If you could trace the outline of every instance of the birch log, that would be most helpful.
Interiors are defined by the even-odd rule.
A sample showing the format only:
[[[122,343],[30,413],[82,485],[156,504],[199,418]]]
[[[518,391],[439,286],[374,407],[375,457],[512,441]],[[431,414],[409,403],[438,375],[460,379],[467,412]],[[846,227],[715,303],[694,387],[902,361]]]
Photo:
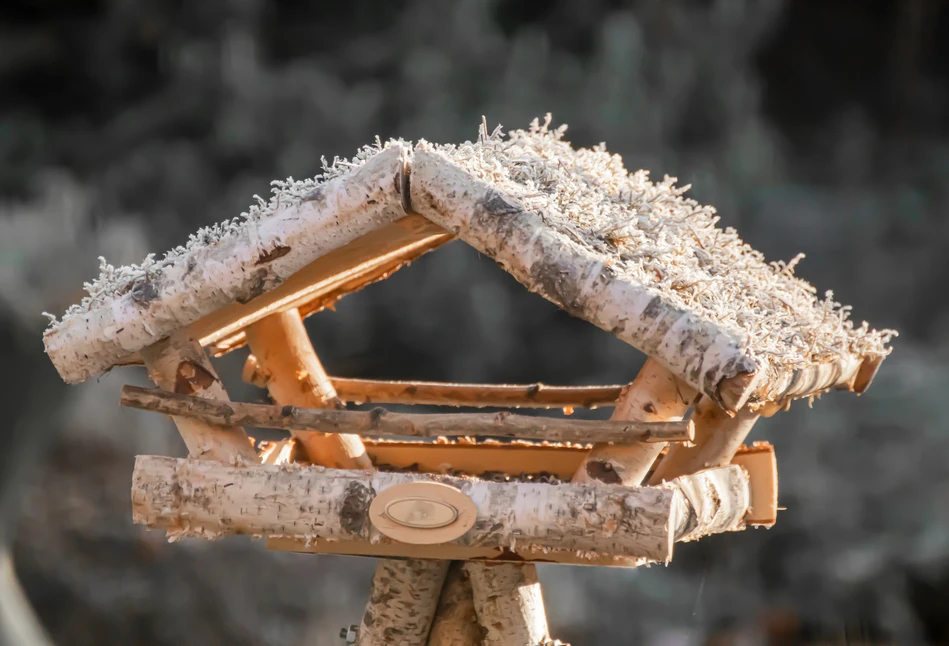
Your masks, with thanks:
[[[666,455],[662,457],[650,479],[652,485],[706,469],[729,464],[745,440],[760,416],[744,409],[731,416],[716,404],[704,397],[696,408],[694,419],[696,427],[696,438],[694,444],[688,447],[682,446],[673,446]]]
[[[349,434],[428,438],[492,436],[526,440],[530,439],[553,442],[638,442],[663,444],[669,441],[690,441],[695,438],[691,421],[659,422],[644,422],[562,419],[513,415],[505,411],[486,414],[413,414],[393,413],[381,408],[368,411],[329,410],[205,400],[126,385],[122,390],[121,404],[125,406],[197,419],[213,424],[243,424],[251,426],[299,431],[325,431],[358,441],[358,437]],[[293,394],[299,389],[291,376],[284,379]],[[314,461],[329,466],[346,466],[340,463],[327,464],[320,460]],[[318,432],[318,437],[325,441],[326,435]]]
[[[256,359],[258,371],[266,381],[266,386],[275,402],[281,405],[302,406],[313,408],[337,408],[342,406],[312,346],[298,311],[294,309],[273,314],[247,328],[247,340]],[[312,432],[294,434],[313,463],[336,468],[371,468],[372,464],[359,437],[351,434],[328,434]]]
[[[484,633],[483,646],[536,646],[548,641],[548,629],[541,588],[534,565],[522,565],[506,563],[483,564],[479,563],[466,563],[465,568],[469,577],[475,607]]]
[[[163,390],[201,398],[214,398],[219,401],[227,401],[227,394],[215,370],[201,346],[196,340],[185,337],[174,336],[144,349],[142,354],[151,380]],[[251,442],[242,427],[233,425],[211,425],[204,421],[185,417],[173,417],[175,423],[191,457],[233,464],[257,462],[257,455]]]
[[[718,532],[743,527],[744,510],[722,520],[718,511],[698,513],[684,496],[677,481],[656,487],[633,487],[565,484],[505,483],[419,474],[349,471],[291,465],[258,465],[251,468],[159,456],[137,456],[133,479],[133,518],[136,523],[167,530],[172,537],[193,536],[212,538],[230,534],[348,542],[362,544],[393,544],[370,522],[369,507],[376,494],[400,483],[433,481],[456,487],[471,499],[478,512],[473,528],[451,543],[464,547],[526,547],[537,550],[579,552],[631,557],[661,562],[669,561],[681,514],[697,516],[698,532]],[[747,477],[740,467],[732,465],[683,478],[684,483],[697,478],[738,485],[712,484],[707,489],[714,492],[707,509],[740,509],[748,497]],[[741,500],[724,500],[741,492]]]
[[[361,622],[356,644],[360,646],[385,646],[398,644],[408,646],[426,646],[436,606],[431,600],[437,599],[449,568],[449,561],[443,561],[381,559],[374,575],[369,602]]]
[[[634,381],[624,391],[617,402],[611,420],[669,423],[673,420],[681,420],[695,395],[695,391],[675,377],[655,360],[649,358]],[[638,442],[625,445],[605,444],[595,444],[574,476],[574,482],[586,483],[597,482],[635,486],[640,485],[665,443]]]
[[[271,216],[259,220],[249,219],[242,227],[214,242],[177,257],[158,272],[144,275],[119,296],[99,303],[89,310],[70,316],[44,334],[45,349],[65,382],[78,383],[100,375],[113,365],[200,318],[236,301],[245,302],[275,287],[309,263],[331,251],[405,215],[402,205],[401,184],[403,148],[395,144],[350,172],[329,181],[301,200],[277,208]]]
[[[451,563],[447,577],[442,588],[437,608],[430,632],[427,646],[483,646],[482,630],[478,622],[468,575],[464,567],[464,562],[456,561]]]
[[[424,646],[448,563],[412,559],[405,561],[383,559],[378,562],[359,634],[359,643],[364,646],[403,643],[409,646]],[[297,406],[336,407],[341,405],[335,391],[316,354],[297,310],[291,310],[260,321],[246,330],[247,339],[255,358],[255,372],[265,383],[274,400],[279,404]],[[297,433],[312,461],[323,466],[372,470],[372,464],[359,437],[351,434]]]

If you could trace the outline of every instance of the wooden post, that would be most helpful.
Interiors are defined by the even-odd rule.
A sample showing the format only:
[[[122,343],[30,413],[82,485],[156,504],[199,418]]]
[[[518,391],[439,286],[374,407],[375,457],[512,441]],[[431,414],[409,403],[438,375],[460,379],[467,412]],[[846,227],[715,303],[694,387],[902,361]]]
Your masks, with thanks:
[[[696,412],[694,417],[696,438],[692,446],[673,446],[666,455],[662,457],[650,479],[650,484],[656,484],[705,469],[729,464],[760,416],[743,409],[731,416],[714,402],[704,397],[696,407]]]
[[[482,630],[479,625],[472,596],[471,586],[462,561],[452,562],[442,589],[435,616],[428,639],[428,646],[483,646]]]
[[[450,561],[380,559],[373,580],[369,601],[361,623],[356,642],[357,646],[387,646],[397,644],[401,646],[425,646],[436,607],[437,601],[449,568]]]
[[[624,391],[617,402],[611,420],[666,421],[681,420],[696,395],[695,391],[675,377],[655,360],[648,359],[634,381]],[[605,444],[595,444],[574,476],[573,481],[580,483],[600,482],[630,486],[639,486],[666,444],[639,442],[625,445]]]
[[[469,578],[479,622],[484,632],[483,646],[531,646],[542,644],[548,640],[548,629],[541,588],[534,565],[505,564],[482,564],[469,562],[465,566]]]
[[[668,421],[682,418],[696,394],[694,390],[679,380],[653,359],[648,359],[635,380],[622,391],[611,420]],[[601,482],[631,486],[639,485],[665,444],[640,442],[635,444],[617,445],[608,443],[596,444],[576,472],[573,481],[579,483]],[[479,621],[484,630],[489,630],[487,623],[512,622],[511,617],[497,617],[498,608],[504,608],[506,613],[516,611],[525,613],[512,623],[522,626],[543,626],[546,634],[547,626],[539,583],[536,583],[538,603],[521,603],[519,594],[504,600],[501,596],[515,594],[512,590],[498,590],[493,603],[484,604],[485,597],[474,599]],[[513,565],[509,568],[520,568],[520,577],[525,581],[537,581],[536,568],[533,564]],[[469,574],[488,585],[493,580],[489,574],[476,571],[485,565],[471,563],[467,567]],[[513,646],[516,642],[500,642],[496,644],[509,643]]]
[[[142,355],[151,380],[161,389],[181,394],[227,401],[228,396],[217,374],[200,344],[190,337],[172,336],[143,350]],[[200,420],[177,417],[172,417],[189,451],[189,457],[232,464],[257,462],[257,454],[243,428],[236,426],[212,426]]]
[[[449,562],[443,561],[381,559],[378,563],[365,613],[363,617],[357,643],[361,646],[371,646],[398,643],[408,646],[424,646],[436,607],[440,590],[448,569]],[[257,380],[264,379],[271,395],[277,404],[312,407],[336,407],[340,405],[334,389],[317,356],[306,332],[301,316],[297,310],[290,310],[259,321],[247,329],[247,341],[256,359]],[[348,469],[373,469],[372,464],[359,437],[355,435],[331,435],[312,433],[300,433],[299,438],[312,462],[319,465]]]
[[[316,408],[336,408],[341,406],[333,388],[312,346],[299,313],[296,309],[274,314],[255,323],[247,329],[248,342],[257,362],[258,372],[266,381],[266,387],[277,404]],[[294,433],[312,463],[335,468],[360,469],[373,467],[358,436],[344,434]]]

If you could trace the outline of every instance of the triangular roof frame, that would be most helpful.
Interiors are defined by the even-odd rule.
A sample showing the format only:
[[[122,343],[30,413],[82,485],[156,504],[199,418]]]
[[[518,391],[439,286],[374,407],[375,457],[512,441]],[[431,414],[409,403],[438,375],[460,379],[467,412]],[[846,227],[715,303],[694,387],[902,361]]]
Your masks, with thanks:
[[[638,348],[728,411],[769,403],[783,405],[795,398],[816,396],[830,389],[865,391],[886,354],[885,340],[869,348],[837,351],[830,360],[787,366],[755,350],[747,335],[684,307],[663,291],[615,270],[610,259],[583,247],[575,232],[554,226],[520,199],[492,183],[479,168],[458,161],[458,156],[423,142],[413,147],[403,142],[389,142],[320,184],[303,182],[304,192],[278,194],[271,213],[226,226],[145,269],[111,270],[114,285],[72,310],[43,335],[47,352],[65,382],[78,383],[102,374],[114,366],[138,362],[138,352],[183,328],[219,354],[242,344],[242,329],[273,312],[298,308],[305,314],[318,310],[343,295],[384,277],[410,261],[456,237],[494,260],[531,291]]]

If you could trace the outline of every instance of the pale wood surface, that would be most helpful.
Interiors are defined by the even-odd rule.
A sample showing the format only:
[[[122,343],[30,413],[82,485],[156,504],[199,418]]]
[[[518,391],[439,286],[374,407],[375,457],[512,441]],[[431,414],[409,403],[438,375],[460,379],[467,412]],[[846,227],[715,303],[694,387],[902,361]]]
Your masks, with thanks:
[[[133,386],[124,386],[122,393],[121,405],[147,410],[196,418],[212,424],[228,424],[239,423],[253,426],[299,430],[317,430],[328,433],[433,438],[443,436],[487,436],[567,442],[598,441],[626,442],[635,441],[662,443],[669,441],[690,441],[693,437],[692,423],[686,421],[664,422],[647,422],[596,420],[582,420],[515,415],[507,412],[493,413],[417,414],[395,413],[379,408],[370,411],[320,410],[307,408],[228,402],[215,403]],[[285,387],[299,390],[307,386],[294,383],[292,376]]]
[[[536,568],[533,564],[524,565],[504,563],[483,564],[467,563],[464,568],[468,574],[478,621],[484,630],[483,646],[532,646],[541,644],[548,639],[547,621],[540,584],[537,577]]]
[[[708,468],[729,464],[759,418],[758,414],[743,410],[730,415],[713,402],[704,397],[697,406],[693,417],[696,428],[696,437],[694,443],[688,447],[673,446],[661,459],[650,479],[650,483],[654,484]]]
[[[213,398],[224,403],[229,399],[213,366],[198,342],[186,336],[176,335],[144,349],[143,353],[150,379],[164,391],[197,398]],[[244,462],[255,463],[259,459],[250,440],[240,425],[213,425],[198,419],[177,416],[173,418],[191,457],[232,464]]]
[[[624,390],[616,404],[611,420],[629,423],[674,424],[690,423],[681,421],[695,395],[695,391],[679,380],[655,360],[648,359],[634,381]],[[601,443],[594,446],[573,477],[574,481],[583,483],[597,481],[611,484],[640,485],[665,444],[660,442],[637,442],[623,445]]]
[[[314,409],[335,408],[341,405],[332,386],[312,346],[299,313],[295,309],[284,312],[279,312],[257,322],[247,330],[248,339],[257,359],[259,372],[266,376],[266,386],[273,400],[281,405],[304,406]],[[358,436],[347,434],[302,433],[299,428],[292,430],[313,463],[338,468],[371,468],[371,463]],[[241,422],[247,425],[264,426],[249,418]]]
[[[392,381],[330,377],[338,395],[344,401],[360,404],[383,403],[476,407],[567,408],[591,408],[613,406],[623,387],[615,385],[591,386],[554,386],[541,383],[529,384],[492,384],[446,383],[414,381]]]
[[[425,646],[437,604],[430,600],[437,600],[450,564],[446,561],[411,559],[401,560],[385,559],[380,561],[372,581],[372,589],[366,611],[361,622],[356,644],[360,646],[389,646],[394,645]]]

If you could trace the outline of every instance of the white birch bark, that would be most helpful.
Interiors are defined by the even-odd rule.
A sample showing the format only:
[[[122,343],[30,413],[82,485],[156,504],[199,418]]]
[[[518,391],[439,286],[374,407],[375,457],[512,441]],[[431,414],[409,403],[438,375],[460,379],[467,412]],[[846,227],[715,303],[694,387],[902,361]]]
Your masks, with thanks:
[[[200,344],[193,339],[174,336],[148,347],[142,354],[151,380],[162,390],[203,398],[211,398],[227,401],[228,396],[214,368]],[[189,456],[204,460],[213,460],[229,464],[252,464],[258,461],[256,452],[243,428],[235,425],[211,425],[204,421],[191,418],[177,416],[172,418],[188,449]]]
[[[482,632],[475,610],[470,581],[462,561],[452,562],[442,589],[434,619],[430,631],[427,646],[483,646]]]
[[[359,646],[386,646],[398,644],[408,646],[426,646],[436,605],[432,600],[437,600],[448,570],[449,562],[417,559],[381,559],[373,578],[369,601],[361,623],[356,643]]]
[[[73,315],[44,336],[45,349],[65,382],[76,383],[98,376],[123,359],[208,314],[235,301],[245,302],[275,287],[310,262],[376,228],[404,216],[400,198],[403,148],[395,146],[383,151],[352,172],[327,182],[301,203],[281,209],[259,222],[251,220],[241,231],[176,259],[154,276],[140,279],[127,293],[88,312]]]
[[[740,528],[748,505],[748,477],[740,467],[733,465],[682,478],[681,482],[703,481],[710,497],[699,506],[700,499],[689,499],[679,480],[656,487],[591,486],[570,484],[556,485],[514,482],[506,483],[416,474],[344,471],[290,464],[243,467],[159,456],[138,456],[132,477],[133,520],[139,524],[166,530],[172,539],[187,536],[214,538],[231,534],[298,539],[320,539],[375,544],[390,542],[369,520],[369,507],[375,495],[393,485],[406,482],[435,481],[453,485],[468,496],[478,510],[473,528],[452,543],[467,547],[512,547],[631,557],[666,563],[672,556],[672,545],[683,525],[682,516],[696,518],[697,525],[686,533],[727,531]]]
[[[682,419],[695,395],[695,391],[654,360],[649,358],[635,379],[623,392],[617,401],[611,420],[624,420],[642,422],[665,422]],[[623,445],[606,443],[594,445],[574,476],[573,481],[580,483],[600,482],[630,486],[640,485],[666,443],[637,442]]]
[[[527,566],[507,563],[468,563],[464,566],[469,578],[478,619],[484,633],[483,646],[538,646],[548,640],[548,629],[541,588],[534,565]]]
[[[796,370],[779,368],[757,360],[746,347],[745,338],[666,300],[661,293],[620,275],[567,236],[548,225],[539,214],[530,211],[485,182],[462,170],[441,153],[417,149],[413,155],[410,196],[413,210],[437,223],[494,260],[528,289],[547,298],[570,313],[608,331],[652,357],[685,382],[732,412],[751,402],[765,402],[805,396],[832,388],[866,389],[876,357],[842,356],[837,360]]]

